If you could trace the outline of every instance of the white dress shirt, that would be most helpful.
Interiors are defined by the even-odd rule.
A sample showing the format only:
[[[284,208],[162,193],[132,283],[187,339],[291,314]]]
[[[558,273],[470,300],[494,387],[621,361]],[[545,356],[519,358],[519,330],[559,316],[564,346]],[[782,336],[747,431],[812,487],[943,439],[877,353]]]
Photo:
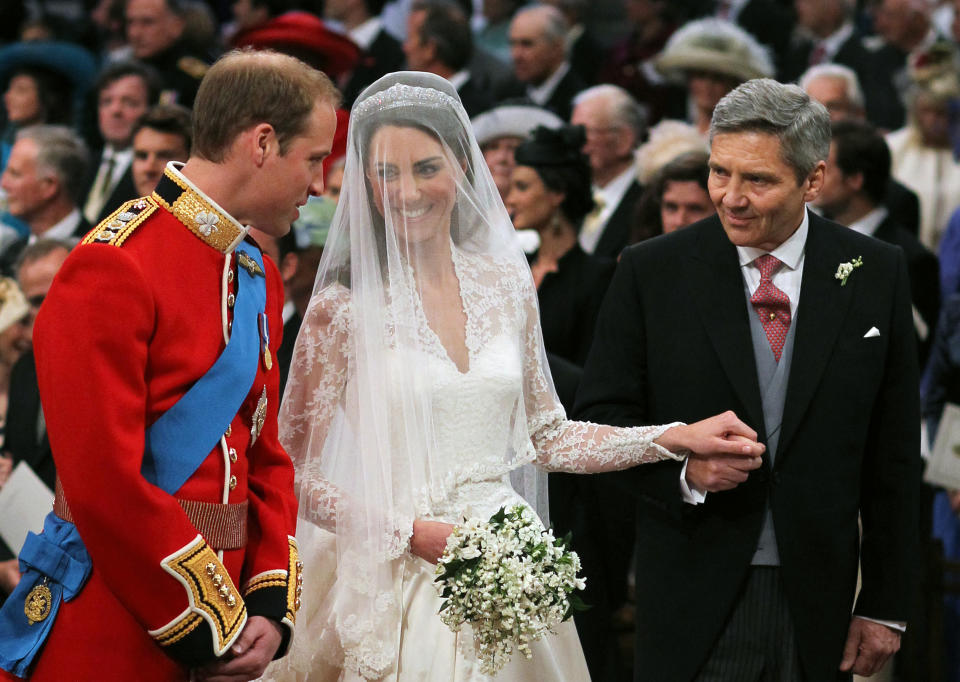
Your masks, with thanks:
[[[636,176],[635,166],[631,163],[627,169],[610,181],[603,187],[593,186],[594,198],[599,197],[603,202],[603,207],[593,229],[581,229],[578,239],[583,250],[589,253],[593,253],[602,235],[608,221],[616,210]]]
[[[382,28],[382,20],[378,17],[372,17],[348,32],[349,37],[359,46],[364,50],[368,50],[376,38]]]
[[[526,91],[528,97],[536,104],[544,107],[549,100],[559,83],[569,71],[571,66],[565,60],[557,69],[554,73],[538,86],[528,85]]]
[[[866,236],[873,236],[880,225],[887,217],[889,213],[888,209],[883,206],[879,206],[858,220],[850,224],[848,227]]]
[[[79,240],[72,235],[80,223],[82,217],[79,209],[75,208],[58,222],[39,235],[31,232],[27,243],[31,245],[41,238],[46,239],[54,239],[68,242],[75,245]]]

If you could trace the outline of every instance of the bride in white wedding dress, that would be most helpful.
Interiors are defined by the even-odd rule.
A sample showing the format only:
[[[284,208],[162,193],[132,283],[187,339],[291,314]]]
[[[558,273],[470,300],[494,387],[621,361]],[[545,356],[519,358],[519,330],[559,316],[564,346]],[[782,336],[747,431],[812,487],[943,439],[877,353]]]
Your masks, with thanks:
[[[280,416],[281,439],[296,464],[300,501],[298,540],[307,576],[291,654],[268,672],[269,679],[491,680],[479,672],[468,629],[456,636],[436,616],[441,603],[433,588],[434,565],[454,524],[467,517],[487,518],[504,505],[528,504],[541,512],[546,509],[541,471],[603,472],[695,453],[760,456],[754,433],[729,413],[696,424],[620,428],[568,421],[554,391],[543,350],[535,290],[529,269],[454,89],[447,81],[429,74],[404,72],[384,77],[363,92],[352,111],[342,192],[310,304],[298,338]],[[589,680],[573,621],[567,621],[553,634],[534,644],[531,661],[517,655],[493,680]]]

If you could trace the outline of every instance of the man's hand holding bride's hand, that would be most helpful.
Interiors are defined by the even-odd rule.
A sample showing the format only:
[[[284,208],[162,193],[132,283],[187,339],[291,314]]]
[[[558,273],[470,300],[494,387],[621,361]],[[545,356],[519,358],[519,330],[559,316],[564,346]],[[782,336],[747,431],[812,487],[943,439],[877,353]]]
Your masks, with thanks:
[[[747,479],[749,472],[760,467],[765,446],[757,441],[757,433],[744,423],[730,410],[721,414],[689,425],[673,427],[660,436],[655,442],[672,451],[689,450],[693,454],[687,459],[686,480],[691,487],[704,492],[715,492],[732,489]]]
[[[410,542],[410,552],[422,558],[431,563],[436,564],[446,548],[447,537],[453,532],[454,526],[448,523],[426,520],[415,520],[413,524],[413,532]]]

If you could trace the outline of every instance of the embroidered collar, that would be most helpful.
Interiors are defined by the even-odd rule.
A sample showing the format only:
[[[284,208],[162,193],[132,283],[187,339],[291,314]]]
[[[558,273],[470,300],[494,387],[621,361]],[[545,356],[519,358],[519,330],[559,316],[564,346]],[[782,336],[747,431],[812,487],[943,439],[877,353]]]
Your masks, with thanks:
[[[178,162],[169,162],[162,177],[151,197],[169,211],[196,236],[208,245],[225,254],[232,252],[247,234],[247,230],[215,202],[192,183],[180,171],[184,163]]]

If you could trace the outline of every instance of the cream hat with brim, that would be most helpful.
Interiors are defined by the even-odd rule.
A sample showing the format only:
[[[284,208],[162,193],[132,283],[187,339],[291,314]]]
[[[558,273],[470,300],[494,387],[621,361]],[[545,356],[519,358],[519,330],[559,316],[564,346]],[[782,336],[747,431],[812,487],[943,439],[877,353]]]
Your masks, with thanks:
[[[768,50],[742,29],[729,22],[713,18],[688,22],[673,34],[661,53],[654,60],[655,67],[664,76],[676,79],[682,78],[686,71],[701,71],[723,75],[743,82],[756,78],[768,78],[774,75],[773,63]]]
[[[9,277],[0,278],[0,334],[15,323],[23,319],[29,312],[29,305],[24,295],[15,281]]]
[[[528,138],[532,130],[539,126],[555,129],[563,125],[564,121],[551,112],[535,106],[523,105],[503,105],[490,110],[475,117],[471,122],[478,145],[482,146],[497,139],[505,137]]]

